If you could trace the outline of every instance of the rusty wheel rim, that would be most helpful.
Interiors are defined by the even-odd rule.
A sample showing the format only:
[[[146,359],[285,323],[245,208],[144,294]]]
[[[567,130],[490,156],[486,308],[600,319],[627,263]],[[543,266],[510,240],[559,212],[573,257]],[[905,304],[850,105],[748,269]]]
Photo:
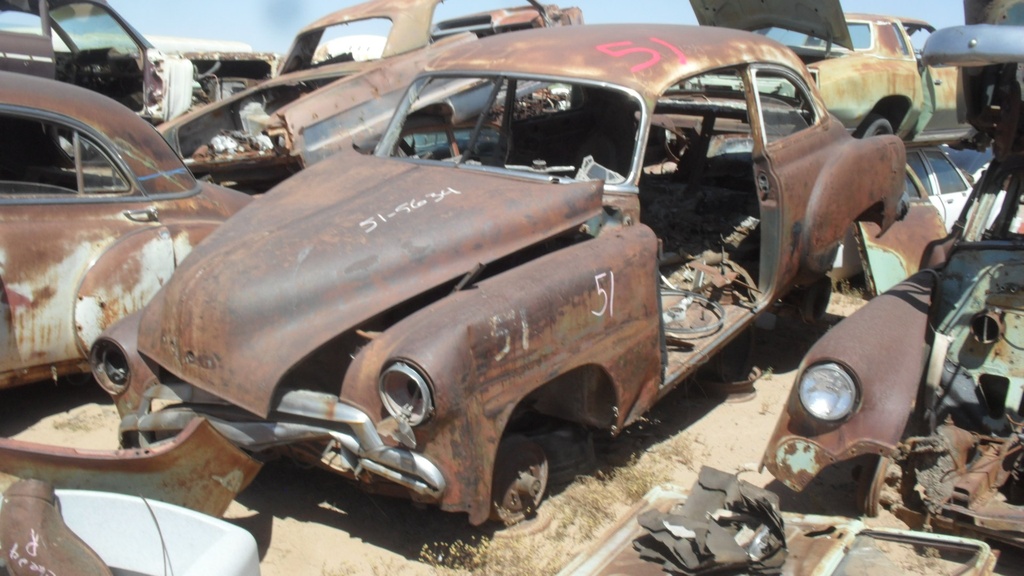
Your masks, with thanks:
[[[545,495],[548,479],[548,466],[547,457],[542,447],[537,443],[522,437],[508,437],[500,446],[495,464],[491,518],[510,526],[534,515]]]

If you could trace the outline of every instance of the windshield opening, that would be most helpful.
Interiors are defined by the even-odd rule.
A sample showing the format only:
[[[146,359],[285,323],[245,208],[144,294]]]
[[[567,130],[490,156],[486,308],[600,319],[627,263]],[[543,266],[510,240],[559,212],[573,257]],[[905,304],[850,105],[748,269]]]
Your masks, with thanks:
[[[575,180],[604,180],[610,183],[624,183],[632,170],[641,106],[635,97],[619,90],[557,80],[507,77],[442,77],[422,80],[414,86],[408,113],[397,121],[382,144],[381,153],[392,156],[413,157],[422,160],[494,167],[515,171],[549,175]]]

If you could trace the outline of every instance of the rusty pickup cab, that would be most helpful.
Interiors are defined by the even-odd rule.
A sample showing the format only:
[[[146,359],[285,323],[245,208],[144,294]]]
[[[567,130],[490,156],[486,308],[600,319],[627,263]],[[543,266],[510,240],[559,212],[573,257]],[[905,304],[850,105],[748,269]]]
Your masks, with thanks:
[[[1020,40],[1024,31],[1022,2],[966,0],[969,25],[939,30],[925,44],[924,59],[933,65],[956,65],[963,69],[968,118],[992,143],[994,160],[975,187],[949,239],[935,245],[934,265],[881,295],[827,333],[804,357],[786,408],[767,446],[763,462],[776,478],[795,490],[802,490],[827,467],[843,463],[860,472],[857,502],[866,513],[875,514],[884,505],[913,525],[930,524],[934,529],[970,533],[1024,546],[1024,459],[1022,455],[1024,392],[1021,337],[1024,332],[1024,209],[1024,134],[1021,119],[1024,54]]]
[[[154,129],[128,109],[94,92],[51,80],[0,72],[0,388],[89,370],[86,358],[91,344],[105,328],[128,313],[140,309],[167,280],[192,247],[229,216],[250,202],[250,198],[240,193],[196,181]]]
[[[886,231],[899,214],[906,154],[898,137],[854,139],[826,110],[806,69],[792,51],[775,41],[742,31],[672,25],[599,25],[531,30],[480,39],[430,64],[411,84],[373,156],[338,154],[287,179],[206,239],[145,310],[108,330],[92,349],[94,375],[119,407],[123,442],[136,446],[174,434],[196,417],[206,418],[231,441],[253,453],[284,453],[358,481],[362,486],[467,514],[474,525],[493,517],[512,523],[536,509],[567,437],[594,428],[618,433],[737,338],[794,287],[816,285],[831,266],[838,243],[854,220],[872,220]]]

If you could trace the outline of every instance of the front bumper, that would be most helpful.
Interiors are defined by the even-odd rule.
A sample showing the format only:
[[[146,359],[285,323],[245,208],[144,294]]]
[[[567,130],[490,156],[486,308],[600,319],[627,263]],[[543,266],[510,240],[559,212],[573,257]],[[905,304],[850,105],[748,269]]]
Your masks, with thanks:
[[[357,477],[366,472],[404,487],[426,501],[439,501],[445,490],[445,480],[439,469],[427,458],[408,449],[386,445],[369,416],[333,395],[303,390],[285,393],[269,420],[258,420],[241,410],[185,384],[157,384],[147,390],[138,412],[124,416],[120,426],[121,435],[144,437],[149,433],[173,433],[185,427],[197,416],[206,419],[233,444],[250,452],[259,452],[277,447],[320,441],[328,443],[320,459],[329,466]],[[156,412],[148,411],[153,399],[171,402],[172,406]]]

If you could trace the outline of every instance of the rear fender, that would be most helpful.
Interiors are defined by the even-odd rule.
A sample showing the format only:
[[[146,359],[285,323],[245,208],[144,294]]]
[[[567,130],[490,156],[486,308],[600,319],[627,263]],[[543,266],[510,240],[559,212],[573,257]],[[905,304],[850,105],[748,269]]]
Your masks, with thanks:
[[[220,222],[173,225],[141,230],[125,237],[108,247],[83,278],[79,287],[74,309],[77,347],[86,356],[90,347],[104,330],[120,319],[143,308],[169,279],[178,265],[196,245],[216,228]]]

